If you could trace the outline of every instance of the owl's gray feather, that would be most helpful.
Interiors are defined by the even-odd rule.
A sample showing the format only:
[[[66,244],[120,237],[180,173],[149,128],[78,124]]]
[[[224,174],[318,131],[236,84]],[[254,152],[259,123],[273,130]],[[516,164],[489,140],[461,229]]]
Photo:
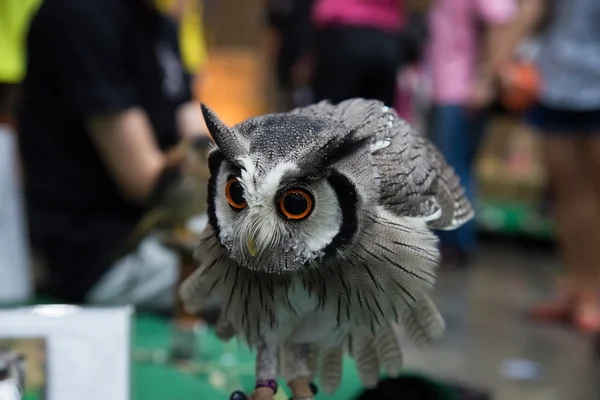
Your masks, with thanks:
[[[339,387],[342,377],[344,348],[340,346],[338,347],[332,347],[321,349],[320,348],[317,354],[318,362],[317,367],[319,371],[318,377],[320,385],[324,393],[331,394]]]
[[[417,133],[391,109],[376,101],[361,99],[352,99],[335,106],[325,101],[293,112],[302,115],[310,115],[344,121],[350,131],[355,132],[353,140],[359,141],[365,137],[372,139],[368,142],[372,147],[371,155],[381,178],[380,193],[380,202],[397,215],[419,217],[433,217],[427,224],[432,229],[455,229],[471,219],[474,213],[457,176],[436,148],[425,138]]]
[[[359,377],[365,386],[372,387],[376,385],[381,369],[385,371],[389,377],[395,377],[400,374],[403,363],[401,332],[405,331],[410,339],[419,346],[423,347],[440,338],[445,329],[445,324],[443,319],[430,297],[423,294],[415,306],[406,309],[401,318],[401,325],[393,322],[379,329],[375,335],[370,334],[357,336],[349,335],[346,343],[342,346],[323,349],[318,353],[319,363],[319,382],[325,393],[334,393],[340,385],[342,374],[344,347],[354,359],[359,371]]]
[[[233,333],[253,347],[264,348],[265,343],[279,343],[280,350],[298,354],[300,346],[309,343],[321,362],[321,378],[331,390],[338,386],[341,375],[341,349],[348,349],[359,365],[359,373],[365,384],[371,385],[378,379],[380,365],[394,375],[403,361],[396,328],[400,323],[416,343],[426,343],[438,337],[444,329],[443,320],[427,295],[435,283],[435,273],[439,260],[436,237],[429,229],[453,229],[471,219],[473,211],[453,170],[427,140],[417,134],[391,110],[378,101],[355,99],[335,105],[324,102],[287,113],[252,118],[231,128],[226,128],[210,110],[202,109],[218,147],[211,155],[211,177],[209,201],[210,223],[202,235],[197,251],[200,266],[182,286],[181,295],[189,311],[196,311],[212,296],[218,297],[222,303],[220,335],[226,340]],[[273,214],[279,194],[290,182],[310,187],[316,193],[315,215],[300,223],[285,222]],[[230,210],[221,191],[231,176],[239,176],[252,209],[241,211]],[[259,256],[249,256],[245,249],[247,239],[244,235],[253,236],[264,245]],[[287,370],[312,368],[305,350],[302,356],[287,357],[296,367],[286,366]],[[269,363],[264,370],[273,370]]]
[[[235,161],[239,156],[247,153],[249,148],[249,139],[238,134],[223,124],[212,110],[202,104],[201,106],[201,110],[209,132],[220,132],[220,135],[213,135],[213,139],[218,147],[229,160],[231,163],[235,163]]]

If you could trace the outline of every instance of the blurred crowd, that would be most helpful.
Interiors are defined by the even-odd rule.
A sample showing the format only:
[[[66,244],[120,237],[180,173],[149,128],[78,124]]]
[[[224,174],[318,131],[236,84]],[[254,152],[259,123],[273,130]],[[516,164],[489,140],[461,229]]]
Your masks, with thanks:
[[[0,254],[0,282],[10,268],[15,278],[29,273],[29,257],[44,267],[39,292],[70,303],[109,304],[133,303],[143,309],[169,311],[174,307],[173,291],[178,279],[179,254],[153,233],[158,229],[183,230],[186,220],[198,214],[198,199],[205,197],[206,153],[210,140],[199,109],[197,87],[211,53],[206,44],[204,22],[210,17],[206,0],[6,0],[0,3],[0,153],[0,194]],[[563,278],[557,281],[557,298],[533,309],[534,316],[552,321],[567,318],[582,331],[600,332],[600,185],[595,173],[600,172],[600,32],[596,23],[600,17],[600,2],[594,0],[267,0],[264,9],[266,60],[276,90],[264,95],[272,100],[272,109],[281,111],[323,100],[337,103],[353,97],[376,99],[397,110],[400,116],[420,126],[456,170],[471,201],[477,202],[473,162],[492,112],[514,112],[539,132],[545,165],[549,175],[555,217],[565,267]],[[477,247],[477,229],[472,222],[453,232],[439,232],[444,264],[467,267]],[[427,109],[418,108],[419,92],[427,92]]]

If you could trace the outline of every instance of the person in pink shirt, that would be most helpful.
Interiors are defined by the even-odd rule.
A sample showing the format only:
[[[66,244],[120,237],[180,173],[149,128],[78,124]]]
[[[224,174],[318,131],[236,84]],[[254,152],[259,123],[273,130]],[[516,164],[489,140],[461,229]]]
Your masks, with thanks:
[[[398,63],[400,59],[400,47],[398,41],[398,34],[404,25],[404,0],[315,0],[312,17],[315,30],[315,57],[316,65],[313,85],[315,101],[327,99],[335,103],[354,97],[361,97],[380,100],[390,107],[394,105],[396,74]]]
[[[494,72],[501,63],[511,58],[513,48],[518,42],[518,38],[510,37],[510,23],[517,17],[518,7],[516,0],[436,0],[429,15],[429,44],[426,52],[432,80],[433,97],[432,128],[431,136],[438,147],[459,175],[469,198],[474,201],[475,189],[472,167],[478,140],[482,135],[486,109],[494,97]],[[476,232],[472,222],[454,231],[439,233],[444,259],[465,266],[476,245]]]

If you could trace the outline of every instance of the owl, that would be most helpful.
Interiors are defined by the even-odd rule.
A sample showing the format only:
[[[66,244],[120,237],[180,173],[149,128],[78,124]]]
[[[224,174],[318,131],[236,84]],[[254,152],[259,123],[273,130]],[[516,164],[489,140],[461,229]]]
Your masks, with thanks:
[[[273,399],[279,375],[286,379],[296,400],[313,398],[315,390],[311,383],[321,360],[320,384],[332,391],[339,383],[342,354],[347,351],[355,360],[364,383],[376,384],[381,365],[388,371],[398,371],[401,359],[397,332],[402,326],[413,339],[424,341],[440,336],[444,322],[428,295],[435,284],[439,253],[433,229],[444,230],[455,229],[471,219],[474,213],[452,168],[428,140],[417,133],[391,109],[376,100],[354,99],[335,105],[325,101],[286,113],[269,114],[250,119],[228,128],[210,108],[200,106],[216,146],[209,154],[208,223],[197,248],[198,268],[179,289],[185,306],[194,313],[211,297],[221,301],[220,334],[225,340],[234,335],[256,351],[256,386],[253,398]],[[240,392],[232,398],[244,398]]]

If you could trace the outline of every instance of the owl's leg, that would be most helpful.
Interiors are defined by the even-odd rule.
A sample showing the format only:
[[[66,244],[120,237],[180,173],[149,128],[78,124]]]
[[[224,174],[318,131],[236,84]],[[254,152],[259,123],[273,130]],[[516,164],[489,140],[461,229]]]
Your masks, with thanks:
[[[243,392],[237,391],[230,396],[230,400],[273,400],[274,396],[278,389],[277,376],[278,363],[277,356],[277,341],[261,340],[257,347],[257,354],[255,364],[255,369],[256,380],[255,389],[252,396],[246,396]]]
[[[316,386],[311,383],[311,378],[315,373],[309,368],[311,352],[310,344],[295,344],[286,344],[284,347],[283,364],[283,373],[288,385],[292,391],[293,400],[304,400],[313,399],[316,392]]]
[[[265,340],[260,342],[257,348],[256,367],[256,382],[253,400],[273,400],[274,396],[278,389],[277,378],[277,342]]]

